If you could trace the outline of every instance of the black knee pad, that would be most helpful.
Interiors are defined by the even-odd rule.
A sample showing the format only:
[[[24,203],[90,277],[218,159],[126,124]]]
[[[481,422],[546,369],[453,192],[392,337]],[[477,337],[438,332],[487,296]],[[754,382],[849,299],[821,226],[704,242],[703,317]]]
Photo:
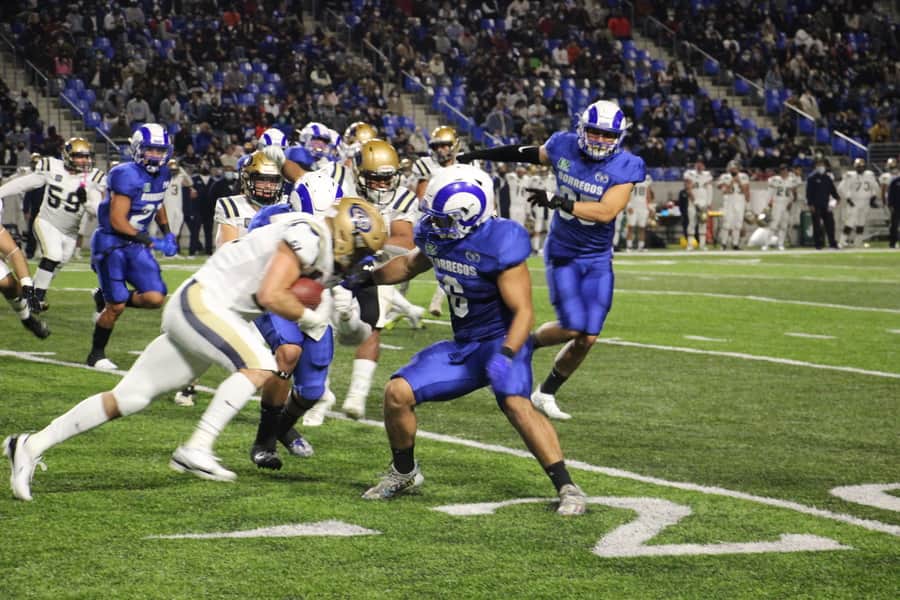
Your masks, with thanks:
[[[60,263],[58,261],[54,261],[47,258],[42,258],[39,264],[39,269],[41,269],[49,272],[53,272],[57,268]]]

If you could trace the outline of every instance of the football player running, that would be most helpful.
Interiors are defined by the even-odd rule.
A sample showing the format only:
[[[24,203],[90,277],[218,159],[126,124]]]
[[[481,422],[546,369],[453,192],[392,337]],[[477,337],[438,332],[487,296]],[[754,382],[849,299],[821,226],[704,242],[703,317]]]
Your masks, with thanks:
[[[495,218],[493,184],[488,174],[470,165],[454,165],[438,171],[429,182],[422,203],[423,217],[415,227],[416,250],[395,258],[375,271],[358,271],[348,278],[347,285],[392,284],[407,280],[432,268],[448,295],[454,338],[434,344],[416,354],[408,364],[394,373],[384,392],[384,421],[392,455],[388,474],[363,494],[363,499],[386,500],[420,486],[425,479],[413,455],[417,425],[415,408],[423,403],[453,399],[490,385],[498,405],[552,480],[560,496],[559,515],[579,515],[585,512],[586,498],[568,473],[555,429],[527,398],[531,389],[531,341],[529,335],[534,320],[531,296],[531,281],[526,262],[531,250],[528,232],[521,225],[506,219]]]
[[[416,190],[416,197],[421,201],[430,178],[442,168],[448,167],[456,163],[456,157],[459,150],[459,140],[455,129],[448,126],[438,126],[431,132],[429,142],[430,156],[417,159],[413,164],[412,170],[417,179]],[[445,290],[438,284],[429,304],[429,312],[434,316],[441,316],[442,308],[446,295]]]
[[[32,294],[33,284],[25,256],[8,231],[0,223],[0,292],[21,321],[24,327],[30,331],[37,337],[43,339],[50,335],[50,331],[46,324],[32,313],[29,303],[26,299],[26,289],[28,297]],[[0,197],[0,216],[2,216],[3,203]],[[11,273],[7,263],[13,268]]]
[[[613,300],[612,240],[615,220],[628,203],[633,185],[645,179],[645,161],[621,148],[629,124],[617,104],[607,101],[598,101],[589,106],[581,115],[575,133],[556,132],[540,147],[511,145],[471,152],[457,157],[460,162],[482,159],[495,161],[526,162],[550,165],[556,175],[559,195],[550,195],[538,189],[530,200],[537,206],[544,206],[555,211],[543,251],[550,295],[558,320],[542,324],[533,335],[535,348],[565,344],[556,357],[551,372],[531,397],[534,406],[553,419],[570,419],[571,415],[562,411],[556,402],[555,393],[581,364],[600,334]]]
[[[344,287],[334,287],[335,316],[334,320],[338,339],[341,343],[357,345],[349,388],[341,410],[349,417],[359,419],[364,416],[366,403],[380,352],[380,332],[388,322],[390,309],[406,316],[416,328],[424,312],[423,308],[411,304],[395,286],[378,286],[359,290],[355,296]],[[416,198],[410,191],[399,187],[399,159],[396,151],[390,143],[379,139],[372,139],[361,145],[354,168],[357,178],[356,186],[361,196],[377,207],[388,227],[389,237],[383,254],[388,259],[405,254],[414,248],[413,227],[419,216]]]
[[[171,177],[167,162],[173,152],[168,133],[160,124],[148,123],[136,130],[131,139],[131,150],[134,161],[118,165],[109,172],[107,194],[98,209],[98,227],[91,240],[91,265],[101,285],[93,294],[98,315],[95,322],[92,347],[86,361],[88,365],[101,369],[116,369],[116,365],[105,356],[105,349],[115,324],[127,306],[148,309],[160,308],[165,300],[167,288],[161,277],[160,268],[151,251],[151,246],[171,257],[177,252],[177,241],[169,229],[163,201]],[[154,239],[148,235],[149,224],[155,218],[164,238]]]
[[[62,160],[51,157],[40,157],[36,163],[33,172],[13,179],[0,187],[0,198],[44,187],[43,200],[33,226],[34,232],[40,246],[42,258],[35,273],[33,289],[25,290],[32,312],[40,312],[47,309],[46,297],[47,291],[54,277],[72,257],[76,246],[81,220],[86,211],[95,213],[106,190],[106,177],[102,170],[92,167],[93,156],[90,143],[83,138],[76,137],[68,139],[62,149]]]
[[[213,453],[214,442],[227,424],[245,405],[253,393],[278,372],[277,362],[251,322],[266,311],[297,321],[303,331],[317,336],[323,335],[329,324],[329,316],[305,307],[289,289],[300,276],[313,277],[327,287],[337,282],[354,264],[382,248],[387,234],[379,212],[360,199],[345,199],[330,218],[323,219],[310,215],[294,214],[222,247],[190,278],[177,289],[163,311],[162,334],[151,342],[114,389],[88,397],[37,433],[11,435],[4,440],[4,452],[11,462],[11,488],[16,499],[31,500],[31,478],[45,451],[78,434],[83,433],[119,417],[127,416],[146,408],[155,397],[185,385],[216,364],[231,372],[219,386],[189,440],[173,452],[170,468],[215,481],[234,481],[237,474],[223,467]]]

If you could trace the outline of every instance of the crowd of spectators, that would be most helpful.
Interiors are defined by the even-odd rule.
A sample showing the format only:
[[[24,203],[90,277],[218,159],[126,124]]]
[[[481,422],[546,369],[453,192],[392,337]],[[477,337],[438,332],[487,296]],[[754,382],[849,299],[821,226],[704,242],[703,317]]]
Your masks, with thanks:
[[[783,93],[793,105],[816,118],[818,123],[863,141],[898,141],[898,97],[900,93],[900,44],[897,26],[870,0],[803,0],[788,2],[733,0],[720,0],[713,2],[662,2],[657,0],[643,5],[652,4],[652,15],[676,32],[679,39],[690,41],[720,61],[723,66],[765,88]]]

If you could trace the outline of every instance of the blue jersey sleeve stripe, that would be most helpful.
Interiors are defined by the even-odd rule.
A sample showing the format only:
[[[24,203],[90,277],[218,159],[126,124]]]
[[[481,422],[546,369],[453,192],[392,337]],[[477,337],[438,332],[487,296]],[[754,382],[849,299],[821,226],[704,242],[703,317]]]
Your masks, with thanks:
[[[311,214],[314,214],[314,209],[312,199],[308,189],[306,185],[301,184],[296,187],[297,194],[300,200],[300,212]]]

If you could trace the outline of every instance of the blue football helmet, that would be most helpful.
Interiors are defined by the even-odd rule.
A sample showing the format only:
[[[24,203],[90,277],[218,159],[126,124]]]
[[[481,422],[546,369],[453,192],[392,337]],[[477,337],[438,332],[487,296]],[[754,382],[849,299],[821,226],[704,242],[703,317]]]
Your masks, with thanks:
[[[146,123],[138,128],[132,135],[130,142],[131,155],[135,163],[142,165],[147,172],[153,174],[157,173],[161,166],[165,165],[171,157],[173,149],[168,132],[162,125],[154,123]],[[147,156],[147,150],[156,150],[155,156]]]
[[[422,202],[423,219],[422,224],[429,239],[436,242],[462,239],[483,223],[495,215],[493,182],[487,173],[473,166],[464,164],[454,164],[437,171],[428,183]]]
[[[581,115],[577,127],[577,142],[581,151],[590,158],[594,160],[602,160],[611,156],[619,151],[627,129],[630,125],[627,121],[624,114],[616,103],[602,100],[594,103],[587,107]]]
[[[269,128],[262,133],[257,143],[257,149],[261,150],[269,146],[278,146],[285,149],[287,145],[287,139],[283,132],[276,128]]]

